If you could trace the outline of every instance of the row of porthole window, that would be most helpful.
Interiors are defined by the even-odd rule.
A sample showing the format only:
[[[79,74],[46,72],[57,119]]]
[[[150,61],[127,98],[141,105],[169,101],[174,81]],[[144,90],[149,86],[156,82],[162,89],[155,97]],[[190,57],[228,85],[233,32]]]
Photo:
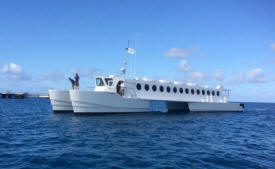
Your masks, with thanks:
[[[215,96],[215,95],[220,96],[220,92],[218,91],[215,92],[215,91],[210,92],[210,90],[204,91],[206,90],[201,90],[197,89],[196,92],[197,95],[201,95],[199,94],[206,95],[204,94]],[[182,94],[184,90],[182,89],[184,88],[179,88],[179,90],[175,87],[173,87],[173,92],[176,93],[179,91],[180,94]],[[136,84],[136,89],[139,90],[143,89],[142,88],[141,84],[139,83]],[[150,88],[148,84],[145,84],[144,87],[145,90],[148,91],[150,90]],[[152,85],[152,91],[155,92],[157,91],[157,87],[156,85]],[[167,86],[166,88],[166,92],[169,93],[171,92],[171,90],[170,86]],[[160,92],[164,92],[164,88],[163,86],[159,86],[159,90]],[[185,88],[185,94],[189,94],[189,88]],[[190,93],[194,95],[195,93],[195,89],[191,89],[190,92]]]

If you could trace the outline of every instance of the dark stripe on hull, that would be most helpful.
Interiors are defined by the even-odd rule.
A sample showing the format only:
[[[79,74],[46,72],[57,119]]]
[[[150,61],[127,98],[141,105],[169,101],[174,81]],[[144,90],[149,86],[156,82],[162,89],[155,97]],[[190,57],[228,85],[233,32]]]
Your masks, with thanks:
[[[54,113],[73,113],[73,111],[65,110],[53,110]]]

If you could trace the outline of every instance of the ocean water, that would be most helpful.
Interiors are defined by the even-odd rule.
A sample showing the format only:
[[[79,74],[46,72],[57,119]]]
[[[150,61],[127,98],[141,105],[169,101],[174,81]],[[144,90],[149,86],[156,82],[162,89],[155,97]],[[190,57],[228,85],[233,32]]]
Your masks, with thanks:
[[[0,99],[0,168],[72,168],[197,168],[275,168],[275,104],[251,103],[246,103],[245,113],[168,113],[158,112],[127,114],[105,115],[75,115],[71,113],[63,114],[56,114],[52,112],[49,100],[45,99],[27,99],[23,100],[7,99]],[[162,103],[154,103],[153,109],[163,109]]]

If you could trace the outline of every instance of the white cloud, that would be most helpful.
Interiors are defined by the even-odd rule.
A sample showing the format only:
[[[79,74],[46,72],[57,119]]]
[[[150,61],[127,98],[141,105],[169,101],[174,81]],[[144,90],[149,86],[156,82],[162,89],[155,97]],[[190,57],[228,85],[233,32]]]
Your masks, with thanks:
[[[224,79],[224,71],[220,69],[218,69],[214,72],[210,72],[206,73],[202,72],[199,70],[194,70],[188,65],[187,60],[184,59],[180,61],[178,67],[179,70],[184,73],[185,80],[187,80],[191,82],[203,82],[215,80],[216,81],[223,81]]]
[[[191,70],[188,72],[184,72],[183,78],[184,76],[184,81],[195,82],[201,82],[218,81],[223,81],[224,79],[224,71],[220,69],[218,69],[214,72],[202,72],[199,70]]]
[[[185,58],[189,57],[191,52],[195,51],[199,51],[200,50],[200,46],[198,45],[193,46],[195,47],[191,47],[189,48],[183,49],[176,47],[169,49],[169,51],[167,51],[164,55],[171,58]]]
[[[200,58],[205,58],[209,57],[205,54],[201,54],[196,57]]]
[[[253,69],[247,72],[246,71],[246,75],[248,82],[255,83],[262,83],[267,81],[267,78],[265,77],[264,70],[261,68],[255,68],[257,69]]]
[[[64,74],[60,71],[59,70],[55,70],[52,75],[53,80],[59,80],[64,78]]]
[[[185,58],[189,56],[190,55],[188,51],[186,49],[182,49],[178,48],[174,47],[176,48],[171,48],[169,51],[164,54],[165,56],[173,58]]]
[[[21,71],[23,71],[21,66],[16,64],[17,63],[10,62],[12,63],[7,63],[2,66],[0,70],[2,74],[19,74],[23,72]]]
[[[235,75],[231,80],[230,83],[234,84],[241,83],[263,83],[267,82],[267,78],[265,76],[264,70],[261,68],[257,68],[244,72],[243,72],[236,74]]]
[[[271,50],[275,51],[275,43],[271,43],[270,46]]]
[[[43,81],[49,81],[47,80],[58,81],[64,79],[64,75],[61,71],[57,70],[56,70],[52,72],[47,72],[42,75],[36,78],[38,79],[36,79],[38,82]]]
[[[81,69],[71,69],[70,72],[66,73],[63,72],[59,70],[55,70],[52,72],[47,72],[36,78],[36,81],[39,82],[43,81],[47,81],[52,80],[50,81],[56,82],[62,80],[67,80],[69,77],[74,78],[74,74],[77,73],[79,74],[80,78],[86,78],[84,77],[91,78],[92,78],[95,73],[100,71],[98,70],[100,69],[92,68],[85,68]]]
[[[86,68],[78,69],[71,69],[71,73],[73,74],[78,73],[80,77],[93,77],[95,73],[99,73],[100,71],[100,69],[94,68],[90,68],[84,67]]]
[[[190,69],[189,65],[188,65],[186,60],[184,59],[180,61],[178,66],[179,70],[183,72],[187,72],[191,70]]]
[[[199,45],[195,45],[195,47],[192,47],[186,50],[193,51],[199,51],[200,50],[200,46]]]
[[[239,73],[235,73],[235,74],[231,80],[230,81],[231,84],[245,83],[246,82],[245,77],[245,73],[243,72]]]
[[[189,80],[194,81],[199,81],[200,82],[205,81],[209,78],[208,77],[206,74],[199,71],[194,71],[193,73],[192,71],[189,75]]]
[[[218,69],[214,72],[213,77],[213,78],[219,81],[222,81],[224,78],[224,71],[220,69]]]
[[[202,72],[199,70],[195,70],[190,67],[187,62],[187,57],[188,57],[193,53],[191,52],[200,51],[200,46],[198,45],[196,45],[193,47],[182,49],[175,47],[176,48],[172,48],[167,52],[164,55],[171,58],[176,58],[181,59],[178,64],[178,70],[182,72],[183,72],[184,79],[188,81],[195,82],[215,81],[222,81],[224,78],[224,71],[220,69],[218,69],[214,72],[206,73]],[[208,56],[205,54],[202,54],[197,56],[197,57],[202,58],[204,58]]]
[[[13,62],[9,62],[11,63],[5,63],[0,69],[0,73],[3,77],[3,79],[15,81],[21,80],[24,81],[31,80],[31,76],[25,73],[23,70],[22,66],[19,65]]]

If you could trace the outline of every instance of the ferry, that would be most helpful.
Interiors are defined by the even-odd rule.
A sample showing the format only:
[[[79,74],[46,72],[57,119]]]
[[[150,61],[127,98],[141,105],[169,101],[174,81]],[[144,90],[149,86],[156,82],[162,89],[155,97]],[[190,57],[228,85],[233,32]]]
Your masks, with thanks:
[[[210,112],[219,111],[244,111],[244,105],[240,103],[229,103],[228,101],[229,91],[220,86],[215,87],[217,88],[201,87],[198,85],[187,83],[164,81],[165,80],[134,79],[121,78],[117,76],[111,75],[107,77],[101,76],[95,77],[96,86],[93,91],[70,90],[69,93],[74,113],[108,113],[131,112],[150,112],[152,101],[165,101],[168,111],[186,111],[191,112],[206,111]]]
[[[125,76],[126,69],[121,67],[121,72],[123,76],[112,75],[108,76],[94,76],[95,86],[94,90],[49,90],[49,94],[53,110],[55,112],[71,111],[77,114],[86,113],[119,113],[142,112],[147,112],[151,111],[151,105],[153,101],[160,101],[165,102],[168,111],[195,112],[220,112],[224,111],[229,112],[240,112],[244,111],[244,104],[240,103],[234,103],[228,102],[229,90],[226,89],[219,85],[214,88],[211,88],[207,86],[202,87],[196,84],[172,81],[160,80],[155,80],[143,78],[130,78]]]

